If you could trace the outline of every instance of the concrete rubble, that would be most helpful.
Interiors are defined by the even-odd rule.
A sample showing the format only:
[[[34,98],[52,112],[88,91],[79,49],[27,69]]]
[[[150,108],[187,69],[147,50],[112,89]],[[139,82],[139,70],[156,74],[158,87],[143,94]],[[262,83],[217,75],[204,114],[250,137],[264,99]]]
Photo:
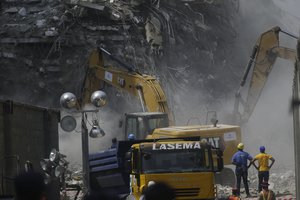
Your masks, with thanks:
[[[296,194],[295,189],[295,172],[290,170],[287,170],[289,171],[278,173],[271,173],[270,175],[269,184],[270,184],[269,188],[275,192],[277,198],[288,199],[295,199]],[[250,193],[254,196],[252,197],[256,197],[258,193],[258,179],[257,175],[250,175],[248,178],[250,190]],[[232,187],[230,186],[218,185],[218,196],[220,197],[229,196],[231,193]],[[242,197],[246,196],[245,193],[244,188],[241,188],[241,191]]]
[[[200,70],[204,80],[196,83],[198,88],[204,89],[213,82],[208,78],[210,74],[221,71],[224,75],[229,74],[233,75],[222,67],[222,63],[231,58],[221,48],[234,39],[234,33],[232,24],[234,12],[231,1],[227,3],[215,0],[200,4],[195,1],[170,0],[149,2],[145,1],[117,1],[99,0],[95,1],[53,0],[49,1],[39,0],[5,0],[1,2],[0,25],[0,46],[1,81],[0,88],[2,92],[0,98],[5,99],[11,99],[22,102],[38,104],[44,106],[58,107],[58,97],[67,90],[79,95],[84,72],[84,66],[87,62],[89,52],[100,44],[117,56],[141,71],[159,76],[163,74],[160,79],[169,88],[183,88],[195,85],[196,73],[187,76],[187,73]],[[55,66],[46,64],[43,60],[57,60],[58,62]],[[213,97],[217,94],[217,87],[208,91]],[[185,65],[191,67],[182,70]],[[20,72],[25,76],[19,77]],[[232,61],[227,61],[228,66]],[[201,64],[197,61],[201,59]]]
[[[295,199],[296,195],[295,186],[295,172],[290,170],[285,172],[275,173],[271,173],[269,183],[270,184],[269,188],[275,192],[277,199],[288,199],[290,200]],[[241,188],[241,195],[242,199],[249,199],[247,200],[257,199],[258,193],[257,185],[258,181],[257,175],[250,175],[248,178],[250,192],[252,196],[251,198],[246,198],[245,190],[242,183]],[[82,171],[71,165],[70,170],[71,174],[67,180],[67,184],[72,186],[73,185],[77,185],[82,186],[82,182],[81,175]],[[231,194],[232,190],[232,186],[226,185],[217,185],[218,193],[218,198],[226,198]],[[67,194],[71,199],[76,195],[76,191],[68,191]],[[79,197],[82,196],[82,193],[79,193]]]

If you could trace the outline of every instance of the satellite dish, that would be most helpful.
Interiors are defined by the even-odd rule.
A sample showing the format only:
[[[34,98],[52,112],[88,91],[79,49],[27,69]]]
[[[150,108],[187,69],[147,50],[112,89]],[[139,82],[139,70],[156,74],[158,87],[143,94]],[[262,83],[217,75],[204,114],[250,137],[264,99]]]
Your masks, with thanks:
[[[71,131],[75,130],[75,129],[77,125],[77,123],[74,117],[68,115],[66,116],[65,116],[61,119],[60,124],[60,125],[62,129],[63,130],[67,132],[71,132]]]

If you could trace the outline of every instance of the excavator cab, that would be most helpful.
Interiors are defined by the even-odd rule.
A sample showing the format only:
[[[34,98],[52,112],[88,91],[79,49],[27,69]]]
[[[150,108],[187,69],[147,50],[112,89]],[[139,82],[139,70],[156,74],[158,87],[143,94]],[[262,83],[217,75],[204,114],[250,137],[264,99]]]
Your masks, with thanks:
[[[125,114],[125,138],[127,138],[129,134],[133,134],[135,135],[135,139],[142,139],[146,138],[146,136],[153,133],[154,129],[159,128],[168,127],[169,125],[169,121],[167,113],[157,112],[142,112],[138,113],[135,113]]]

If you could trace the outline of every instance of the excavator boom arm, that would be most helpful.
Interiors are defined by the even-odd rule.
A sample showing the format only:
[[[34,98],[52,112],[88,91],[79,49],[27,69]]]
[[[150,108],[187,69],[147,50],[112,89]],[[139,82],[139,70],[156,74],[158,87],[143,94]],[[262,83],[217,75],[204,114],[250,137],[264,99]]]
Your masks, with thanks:
[[[242,123],[247,122],[252,113],[259,98],[269,75],[272,69],[277,57],[289,60],[295,61],[296,57],[296,51],[292,49],[284,47],[279,46],[279,32],[287,33],[283,31],[278,27],[274,27],[274,28],[262,34],[258,39],[255,45],[247,67],[239,88],[236,95],[236,99],[234,108],[235,122],[239,124]],[[247,95],[246,100],[241,99],[240,90],[244,85],[251,67],[254,62],[254,65],[249,88]],[[238,111],[240,102],[245,107],[242,114]]]
[[[82,105],[88,103],[91,93],[96,90],[99,90],[99,88],[103,87],[103,81],[114,87],[132,94],[140,99],[144,112],[161,112],[169,114],[169,119],[173,119],[167,103],[166,97],[164,92],[158,81],[155,77],[148,75],[144,75],[134,71],[131,67],[130,70],[126,67],[129,70],[124,70],[120,68],[116,68],[111,66],[104,66],[101,49],[97,49],[92,52],[89,59],[89,64],[87,70],[83,88],[82,93]]]

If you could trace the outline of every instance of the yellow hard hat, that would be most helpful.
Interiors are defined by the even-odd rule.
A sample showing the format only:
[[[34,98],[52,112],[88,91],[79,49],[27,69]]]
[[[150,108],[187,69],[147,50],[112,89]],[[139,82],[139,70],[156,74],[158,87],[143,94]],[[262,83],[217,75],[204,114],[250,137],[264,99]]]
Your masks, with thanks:
[[[237,146],[238,149],[243,150],[244,148],[244,144],[243,143],[239,143]]]

